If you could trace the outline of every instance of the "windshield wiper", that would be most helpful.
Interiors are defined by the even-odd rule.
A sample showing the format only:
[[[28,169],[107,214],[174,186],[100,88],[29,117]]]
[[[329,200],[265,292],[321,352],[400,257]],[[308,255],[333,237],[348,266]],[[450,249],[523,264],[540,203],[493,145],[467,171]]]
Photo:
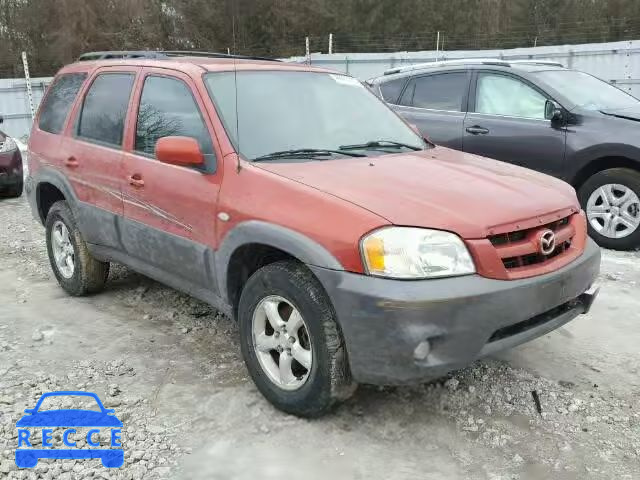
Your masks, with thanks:
[[[356,150],[360,149],[367,150],[385,149],[394,148],[394,149],[405,148],[415,151],[423,150],[423,148],[399,142],[392,141],[388,140],[378,140],[360,144],[349,145],[345,145],[339,146],[340,150]]]
[[[254,158],[253,161],[259,161],[286,158],[315,158],[321,156],[330,156],[339,154],[351,157],[364,157],[367,155],[340,150],[328,149],[302,148],[300,149],[295,149],[279,151],[274,152]]]

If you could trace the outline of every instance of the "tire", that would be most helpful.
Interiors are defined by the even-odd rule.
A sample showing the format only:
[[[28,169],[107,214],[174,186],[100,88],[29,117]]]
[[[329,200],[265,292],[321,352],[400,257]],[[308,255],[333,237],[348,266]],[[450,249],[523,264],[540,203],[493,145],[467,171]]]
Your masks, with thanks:
[[[21,180],[20,182],[7,188],[5,191],[0,191],[0,198],[17,198],[22,196],[23,190],[23,183]]]
[[[66,201],[58,201],[51,206],[45,221],[47,250],[52,269],[59,283],[66,292],[73,296],[81,296],[101,291],[104,287],[109,273],[109,263],[99,261],[92,257],[77,226],[73,215]],[[55,259],[52,232],[62,223],[68,230],[69,243],[73,250],[74,267],[71,275],[66,275],[62,272]]]
[[[249,278],[242,292],[238,310],[238,316],[242,353],[249,372],[259,391],[278,409],[297,416],[313,418],[321,416],[330,410],[337,402],[345,400],[353,394],[357,385],[352,381],[344,341],[332,306],[320,283],[303,264],[286,260],[267,265],[256,272]],[[282,298],[292,306],[299,311],[303,319],[312,360],[303,383],[294,390],[287,390],[271,379],[258,357],[254,332],[254,315],[258,315],[260,306],[274,298]],[[301,327],[299,343],[303,343]],[[271,352],[278,356],[284,353]]]
[[[633,232],[617,238],[601,233],[593,226],[594,221],[602,231],[603,220],[598,216],[602,215],[597,212],[598,218],[593,218],[591,212],[594,204],[589,204],[590,198],[597,198],[597,192],[601,187],[612,184],[619,185],[635,193],[636,198],[640,199],[640,172],[631,169],[621,168],[614,168],[599,172],[590,177],[580,188],[578,193],[581,205],[587,214],[588,233],[601,247],[619,250],[628,250],[640,247],[640,225],[634,229],[621,225],[615,228],[627,229]],[[640,204],[635,203],[628,208],[635,214],[633,218],[640,218]],[[608,208],[599,201],[600,205],[595,204],[601,208]],[[616,195],[621,193],[617,190]]]

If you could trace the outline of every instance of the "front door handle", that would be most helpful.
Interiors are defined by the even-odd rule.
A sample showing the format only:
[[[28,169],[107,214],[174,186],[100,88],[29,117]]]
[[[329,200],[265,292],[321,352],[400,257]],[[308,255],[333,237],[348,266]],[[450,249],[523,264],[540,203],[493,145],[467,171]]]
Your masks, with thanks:
[[[64,165],[69,168],[77,168],[79,165],[79,163],[75,157],[71,156],[64,160]]]
[[[466,132],[467,132],[474,135],[484,135],[489,133],[490,131],[489,129],[476,125],[475,126],[469,127],[466,128]]]
[[[144,187],[145,183],[140,174],[134,174],[128,177],[129,184],[130,184],[135,187],[139,188]]]

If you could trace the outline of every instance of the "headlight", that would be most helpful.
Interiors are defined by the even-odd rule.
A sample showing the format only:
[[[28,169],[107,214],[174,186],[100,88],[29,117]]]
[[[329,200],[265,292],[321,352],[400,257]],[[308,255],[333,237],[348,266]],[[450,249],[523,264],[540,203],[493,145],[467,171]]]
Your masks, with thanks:
[[[0,153],[4,153],[15,150],[17,148],[17,144],[16,143],[12,138],[7,136],[8,137],[5,137],[4,143],[0,144]]]
[[[405,227],[385,227],[369,234],[361,240],[361,250],[367,273],[372,275],[400,279],[415,279],[453,276],[471,274],[475,272],[475,267],[472,259],[464,243],[457,235],[444,231]]]

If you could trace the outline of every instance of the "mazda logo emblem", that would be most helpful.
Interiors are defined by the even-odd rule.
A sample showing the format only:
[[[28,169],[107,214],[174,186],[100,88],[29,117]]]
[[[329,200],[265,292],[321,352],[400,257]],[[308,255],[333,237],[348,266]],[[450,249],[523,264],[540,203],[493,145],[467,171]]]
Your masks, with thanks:
[[[547,255],[551,254],[554,250],[556,241],[554,232],[550,230],[546,230],[542,232],[539,238],[539,245],[540,251],[543,255]]]

